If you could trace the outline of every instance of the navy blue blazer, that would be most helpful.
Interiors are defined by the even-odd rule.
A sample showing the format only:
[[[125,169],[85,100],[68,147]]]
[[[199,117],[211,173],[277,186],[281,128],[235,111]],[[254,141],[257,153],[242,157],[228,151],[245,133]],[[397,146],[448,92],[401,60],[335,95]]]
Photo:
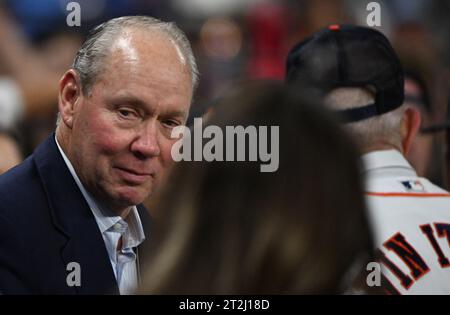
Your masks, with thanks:
[[[0,176],[0,293],[5,294],[119,294],[118,287],[104,242],[94,216],[66,165],[57,147],[53,134],[43,143],[21,164]],[[66,279],[73,269],[66,270],[69,262],[78,262],[81,270],[81,286],[68,286]],[[138,210],[146,235],[149,236],[150,219],[145,207],[138,205]],[[138,247],[139,262],[142,262],[142,248],[145,242]]]

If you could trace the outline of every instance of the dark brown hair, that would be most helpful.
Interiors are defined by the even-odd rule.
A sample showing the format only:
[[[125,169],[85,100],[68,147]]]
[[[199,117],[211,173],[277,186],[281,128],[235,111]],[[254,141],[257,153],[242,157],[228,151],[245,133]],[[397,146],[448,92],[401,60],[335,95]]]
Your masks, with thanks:
[[[279,126],[279,169],[272,173],[260,173],[260,162],[181,162],[176,165],[156,207],[155,230],[150,235],[149,261],[141,292],[163,294],[297,294],[340,293],[347,273],[362,254],[370,255],[372,244],[365,209],[355,150],[349,139],[344,135],[335,121],[319,109],[274,83],[254,84],[244,85],[221,102],[215,110],[210,124],[220,126],[224,131],[226,126]]]

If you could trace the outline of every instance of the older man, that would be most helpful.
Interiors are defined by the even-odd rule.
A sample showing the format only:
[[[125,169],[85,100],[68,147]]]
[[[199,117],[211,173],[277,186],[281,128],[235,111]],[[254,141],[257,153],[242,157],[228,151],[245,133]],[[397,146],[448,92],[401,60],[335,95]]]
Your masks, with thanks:
[[[95,28],[77,53],[73,66],[60,79],[58,125],[56,131],[22,164],[0,177],[0,289],[1,293],[64,294],[131,293],[137,285],[139,276],[139,248],[148,233],[147,214],[141,203],[160,182],[172,160],[170,152],[175,139],[171,139],[171,129],[186,122],[194,88],[197,81],[197,69],[190,45],[184,34],[173,24],[142,16],[115,18]]]
[[[347,128],[355,137],[361,151],[365,177],[368,203],[383,273],[385,288],[391,294],[405,294],[450,293],[450,194],[424,178],[419,177],[404,157],[410,149],[420,124],[420,114],[414,106],[404,105],[404,83],[402,67],[388,40],[378,31],[363,27],[332,25],[296,46],[289,54],[287,79],[292,85],[301,84],[319,90],[325,97],[325,102],[345,119]]]

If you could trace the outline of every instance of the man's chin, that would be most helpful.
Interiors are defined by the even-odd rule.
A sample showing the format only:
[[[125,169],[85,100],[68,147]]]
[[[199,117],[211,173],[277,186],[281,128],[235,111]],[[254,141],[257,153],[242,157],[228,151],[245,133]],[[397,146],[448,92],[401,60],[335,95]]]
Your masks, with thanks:
[[[140,204],[147,198],[150,193],[151,192],[144,191],[140,189],[137,189],[133,187],[128,187],[126,188],[122,188],[116,192],[114,200],[116,200],[117,204],[118,204],[123,207],[127,207],[134,206]]]

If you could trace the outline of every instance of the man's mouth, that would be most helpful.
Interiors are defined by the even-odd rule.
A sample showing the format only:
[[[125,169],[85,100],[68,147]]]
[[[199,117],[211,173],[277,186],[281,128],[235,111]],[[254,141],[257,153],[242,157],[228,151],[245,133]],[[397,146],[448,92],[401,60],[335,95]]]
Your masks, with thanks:
[[[142,184],[150,180],[154,175],[153,173],[149,172],[140,171],[128,168],[122,167],[114,167],[117,171],[120,177],[125,181],[131,184],[133,184],[137,185]]]

